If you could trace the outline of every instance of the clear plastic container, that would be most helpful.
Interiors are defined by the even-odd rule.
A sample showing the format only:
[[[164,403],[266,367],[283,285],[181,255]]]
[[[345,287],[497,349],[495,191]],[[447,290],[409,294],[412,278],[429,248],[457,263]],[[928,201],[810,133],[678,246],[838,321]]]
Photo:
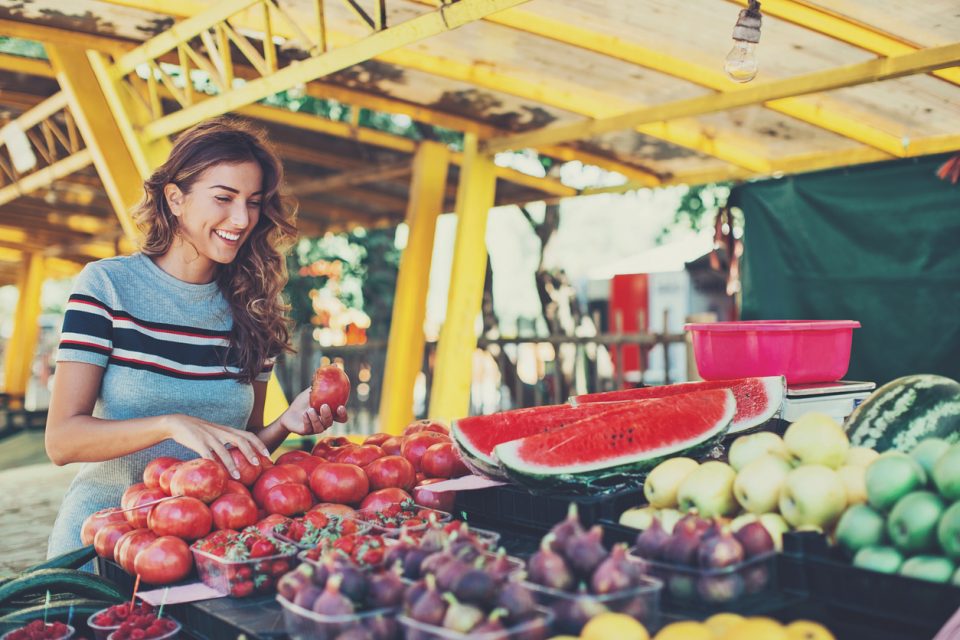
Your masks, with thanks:
[[[244,597],[255,594],[272,593],[279,578],[298,564],[296,549],[289,553],[238,561],[230,561],[191,547],[199,576],[205,585],[220,592],[235,597]]]
[[[505,556],[507,563],[510,567],[506,574],[506,579],[508,580],[520,577],[525,573],[526,567],[524,561],[519,558],[511,556]],[[478,556],[484,558],[484,561],[479,568],[484,568],[497,559],[497,554],[492,552],[482,551]],[[424,577],[423,575],[408,578],[405,574],[405,579],[412,582],[417,579]]]
[[[282,542],[296,546],[300,550],[308,550],[316,547],[320,539],[331,541],[335,540],[339,537],[331,534],[321,536],[317,541],[311,542],[296,541],[276,531],[276,527],[270,531],[270,536]],[[356,530],[349,533],[365,534],[369,532],[372,526],[369,522],[362,522],[352,518],[344,518],[342,519],[356,524]]]
[[[496,549],[501,538],[501,533],[494,531],[470,526],[469,531],[474,534],[483,547],[490,550]],[[382,533],[385,537],[394,538],[398,538],[402,535],[407,534],[414,539],[418,539],[426,530],[417,528],[416,530],[404,529],[386,529]]]
[[[172,630],[161,636],[156,636],[146,639],[149,640],[171,640],[178,637],[181,631],[182,627],[178,622],[169,618],[165,618],[173,621],[176,626]],[[107,640],[115,640],[115,633],[111,633],[107,638]]]
[[[87,620],[87,625],[94,634],[95,640],[106,640],[111,633],[119,628],[120,624],[109,626],[105,626],[97,625],[94,621],[97,617],[109,610],[112,606],[100,610],[90,615]],[[143,603],[138,603],[136,608],[145,607],[152,611],[154,610],[150,605]],[[126,606],[129,607],[129,602]]]
[[[66,624],[66,631],[64,635],[57,637],[47,639],[49,640],[68,640],[74,636],[76,631],[74,627]],[[23,627],[14,629],[0,636],[0,640],[10,640],[14,633],[20,631]],[[52,626],[52,623],[47,623],[46,626]]]
[[[625,613],[640,621],[647,629],[657,628],[659,621],[661,592],[664,584],[656,578],[642,577],[639,585],[633,588],[606,594],[598,594],[563,591],[546,587],[526,581],[522,583],[530,589],[539,604],[551,610],[554,615],[553,629],[556,634],[578,635],[587,621],[598,613],[608,612]]]
[[[426,523],[408,524],[404,523],[397,527],[385,525],[381,520],[380,511],[367,509],[357,511],[354,517],[362,522],[370,523],[371,527],[371,533],[382,534],[380,535],[393,534],[398,535],[402,532],[417,532],[424,531],[429,525]],[[429,509],[417,506],[417,512],[425,512],[425,517],[429,517],[429,514],[436,514],[436,518],[437,522],[445,523],[452,520],[452,514],[442,511],[434,509]]]
[[[664,606],[678,606],[711,609],[724,609],[733,606],[740,606],[752,600],[765,598],[778,586],[776,552],[770,552],[749,559],[741,563],[720,569],[709,569],[645,560],[648,574],[664,582],[663,593]],[[630,550],[630,556],[636,558],[634,550]]]
[[[475,633],[464,634],[452,630],[423,623],[403,615],[398,616],[398,622],[404,630],[406,640],[507,640],[513,638],[522,638],[526,640],[545,640],[552,636],[551,627],[554,620],[554,613],[547,608],[538,608],[538,615],[525,622],[506,628],[503,632]]]
[[[841,379],[847,373],[851,350],[853,329],[861,327],[860,322],[848,320],[825,321],[781,320],[765,320],[687,324],[684,329],[691,332],[695,359],[700,376],[706,380],[720,380],[747,377],[785,375],[788,384],[829,382]]]
[[[370,636],[376,640],[400,640],[401,636],[396,608],[385,608],[359,612],[346,616],[329,616],[316,613],[294,604],[278,594],[277,599],[282,608],[285,630],[291,640],[333,640],[344,633],[353,630],[366,630]]]

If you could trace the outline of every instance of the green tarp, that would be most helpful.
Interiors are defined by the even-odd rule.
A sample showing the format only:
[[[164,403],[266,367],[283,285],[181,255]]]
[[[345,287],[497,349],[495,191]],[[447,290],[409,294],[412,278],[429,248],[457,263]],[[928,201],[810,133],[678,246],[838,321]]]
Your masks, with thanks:
[[[801,175],[742,185],[734,189],[730,203],[741,208],[745,215],[742,318],[747,319],[856,319],[863,324],[854,334],[853,351],[847,379],[882,382],[911,373],[936,373],[960,380],[960,187],[936,178],[935,171],[948,156],[934,156]]]

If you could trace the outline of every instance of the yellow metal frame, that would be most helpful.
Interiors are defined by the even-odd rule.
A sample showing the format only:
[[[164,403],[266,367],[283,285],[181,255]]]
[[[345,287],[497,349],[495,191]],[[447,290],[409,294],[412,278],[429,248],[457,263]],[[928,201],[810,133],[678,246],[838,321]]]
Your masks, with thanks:
[[[416,379],[422,368],[425,343],[423,328],[426,312],[427,294],[437,219],[443,211],[450,153],[446,146],[433,142],[423,142],[415,154],[406,223],[409,228],[407,244],[402,254],[398,275],[388,343],[379,413],[380,431],[398,435],[413,419],[413,396]]]
[[[8,344],[5,360],[5,391],[12,396],[21,398],[25,395],[27,382],[29,378],[33,355],[35,353],[39,331],[38,322],[41,309],[40,297],[44,275],[44,257],[40,252],[24,253],[18,285],[19,296],[15,312],[13,334]]]
[[[481,307],[487,256],[485,234],[489,210],[494,204],[496,182],[492,157],[479,153],[477,137],[469,134],[465,137],[465,161],[462,167],[456,205],[457,227],[446,315],[438,342],[430,399],[429,414],[431,418],[448,421],[468,414],[474,353],[477,344],[476,321]]]
[[[654,123],[679,119],[761,103],[788,97],[816,93],[927,72],[960,64],[960,42],[908,53],[784,79],[760,83],[733,91],[683,100],[630,111],[616,116],[561,126],[551,127],[533,132],[492,139],[483,144],[484,151],[490,153],[515,148],[536,147],[541,144],[555,144]]]

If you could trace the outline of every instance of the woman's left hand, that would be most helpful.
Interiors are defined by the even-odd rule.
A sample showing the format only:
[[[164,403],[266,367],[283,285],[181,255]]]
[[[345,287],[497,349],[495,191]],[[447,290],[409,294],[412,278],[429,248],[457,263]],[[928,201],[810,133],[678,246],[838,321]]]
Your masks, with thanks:
[[[279,419],[280,423],[287,431],[301,435],[308,435],[321,433],[333,425],[335,418],[334,413],[329,405],[322,405],[319,413],[309,405],[310,389],[308,388],[296,396],[288,408]],[[341,406],[336,409],[336,422],[347,422],[347,413],[345,407]]]

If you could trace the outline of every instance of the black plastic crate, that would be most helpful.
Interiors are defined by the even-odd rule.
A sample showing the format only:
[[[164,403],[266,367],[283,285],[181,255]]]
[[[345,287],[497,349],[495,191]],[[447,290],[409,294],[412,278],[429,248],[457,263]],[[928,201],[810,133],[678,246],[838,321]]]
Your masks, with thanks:
[[[616,521],[624,510],[638,506],[645,501],[641,487],[621,491],[601,496],[563,495],[535,495],[524,489],[510,485],[505,485],[486,489],[458,492],[454,511],[456,515],[465,513],[469,522],[489,524],[499,531],[532,535],[545,532],[566,517],[571,502],[576,502],[581,523],[585,526],[591,526],[602,520]]]
[[[960,588],[949,584],[941,584],[854,567],[838,550],[829,546],[824,536],[812,532],[785,534],[784,549],[802,560],[804,588],[812,598],[826,602],[832,608],[847,612],[851,615],[874,620],[876,626],[902,630],[903,638],[933,638],[960,606]]]

